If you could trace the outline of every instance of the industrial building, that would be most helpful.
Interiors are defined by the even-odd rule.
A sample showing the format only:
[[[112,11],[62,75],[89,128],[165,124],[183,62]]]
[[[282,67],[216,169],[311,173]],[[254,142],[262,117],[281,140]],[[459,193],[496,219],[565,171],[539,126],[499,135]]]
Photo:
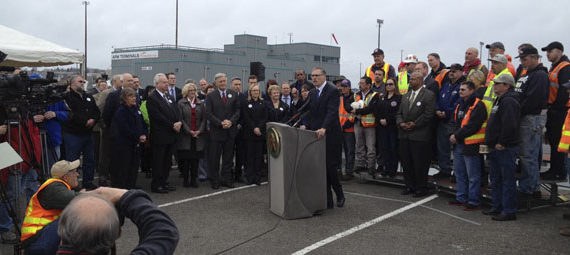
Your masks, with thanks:
[[[112,74],[118,74],[127,72],[140,76],[141,86],[153,85],[153,78],[156,73],[163,73],[174,72],[177,76],[177,86],[181,87],[186,79],[192,79],[196,81],[204,77],[211,83],[215,74],[220,72],[226,73],[229,78],[238,77],[245,81],[250,74],[250,62],[261,62],[265,67],[265,80],[274,79],[279,82],[295,80],[294,74],[296,69],[303,69],[309,74],[312,68],[320,66],[326,70],[328,81],[336,78],[340,72],[340,47],[305,42],[284,44],[267,45],[267,37],[246,34],[234,35],[234,44],[224,45],[224,49],[210,49],[169,45],[163,45],[121,48],[115,48],[112,53]],[[242,83],[245,87],[247,82]]]

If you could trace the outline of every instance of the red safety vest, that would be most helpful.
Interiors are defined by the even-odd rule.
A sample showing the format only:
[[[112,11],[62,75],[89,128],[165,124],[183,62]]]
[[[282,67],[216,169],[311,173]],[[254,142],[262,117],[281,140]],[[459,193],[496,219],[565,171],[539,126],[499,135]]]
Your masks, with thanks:
[[[485,140],[485,132],[487,124],[487,120],[485,120],[480,129],[474,134],[464,139],[464,142],[466,145],[473,144],[483,143]],[[470,117],[470,115],[476,106],[481,100],[478,98],[476,98],[474,104],[470,107],[469,108],[464,118],[461,123],[461,128],[468,124]],[[454,117],[455,115],[455,121],[457,121],[457,114],[459,107],[459,105],[456,106]]]

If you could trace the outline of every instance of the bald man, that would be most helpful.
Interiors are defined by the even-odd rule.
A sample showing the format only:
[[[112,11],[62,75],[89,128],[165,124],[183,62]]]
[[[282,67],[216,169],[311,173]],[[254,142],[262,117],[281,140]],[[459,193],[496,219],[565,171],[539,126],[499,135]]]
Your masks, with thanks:
[[[431,156],[428,152],[432,149],[429,141],[433,139],[433,133],[431,130],[431,121],[434,116],[436,97],[430,90],[423,88],[423,75],[419,72],[415,72],[411,75],[410,82],[410,90],[402,98],[399,111],[396,116],[396,120],[399,131],[398,136],[400,140],[399,149],[400,160],[404,170],[404,177],[406,188],[401,195],[413,194],[414,197],[421,197],[428,194],[427,183],[427,177]]]
[[[484,73],[485,77],[488,75],[488,70],[486,66],[482,64],[480,58],[478,57],[479,55],[479,51],[475,48],[471,47],[466,50],[465,55],[465,62],[463,66],[464,68],[463,76],[466,77],[469,75],[472,70],[479,70]]]

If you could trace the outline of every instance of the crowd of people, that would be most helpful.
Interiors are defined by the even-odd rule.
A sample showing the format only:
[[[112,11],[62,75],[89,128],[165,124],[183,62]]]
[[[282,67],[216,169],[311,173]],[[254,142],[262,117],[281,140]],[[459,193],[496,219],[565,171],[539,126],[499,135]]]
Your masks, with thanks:
[[[128,73],[113,76],[108,89],[106,80],[98,79],[91,90],[85,92],[83,76],[75,75],[69,78],[69,90],[64,101],[49,106],[43,115],[22,116],[32,137],[38,134],[37,123],[45,122],[49,139],[49,167],[62,158],[74,167],[82,157],[82,184],[66,185],[68,189],[78,186],[91,191],[103,185],[128,190],[141,188],[137,183],[139,169],[152,179],[150,192],[167,194],[177,189],[169,180],[172,166],[175,161],[185,188],[198,188],[200,181],[208,181],[212,189],[233,188],[237,182],[258,185],[267,179],[266,126],[267,122],[298,123],[300,128],[314,130],[319,138],[326,138],[327,206],[333,208],[332,190],[335,194],[337,207],[344,207],[345,199],[340,180],[348,181],[358,174],[369,174],[374,178],[396,178],[399,163],[402,167],[405,187],[401,195],[428,196],[428,171],[432,163],[440,169],[435,179],[451,178],[457,185],[456,197],[448,203],[472,211],[481,209],[481,187],[489,183],[493,200],[491,208],[482,212],[497,221],[515,220],[518,203],[540,196],[540,180],[563,181],[567,178],[566,165],[570,136],[569,98],[570,60],[563,54],[564,48],[560,42],[553,42],[542,48],[551,64],[550,70],[543,66],[538,49],[530,44],[521,44],[517,50],[521,65],[515,69],[503,43],[496,42],[486,46],[489,50],[490,70],[483,64],[476,48],[467,48],[464,62],[445,66],[438,53],[429,53],[426,63],[411,53],[396,67],[385,62],[383,49],[375,49],[372,53],[374,62],[358,81],[358,91],[353,93],[351,80],[341,76],[329,83],[323,68],[312,68],[309,80],[304,69],[295,70],[295,82],[267,80],[263,89],[255,75],[249,76],[247,82],[217,72],[211,85],[204,77],[197,83],[190,78],[180,85],[175,73],[155,74],[152,85],[142,88],[138,77]],[[20,181],[36,179],[32,171],[40,162],[33,150],[40,147],[36,138],[22,144],[29,148],[25,159],[36,163],[28,164]],[[540,174],[542,158],[542,137],[544,127],[550,148],[550,170]],[[11,219],[0,210],[2,239],[9,228]],[[9,127],[1,125],[0,134],[5,136]],[[570,228],[565,228],[559,233],[570,236]],[[67,204],[74,193],[61,198]],[[58,209],[63,202],[51,201]],[[95,184],[95,168],[99,178]],[[521,175],[515,177],[518,167]],[[341,154],[344,150],[344,166]]]

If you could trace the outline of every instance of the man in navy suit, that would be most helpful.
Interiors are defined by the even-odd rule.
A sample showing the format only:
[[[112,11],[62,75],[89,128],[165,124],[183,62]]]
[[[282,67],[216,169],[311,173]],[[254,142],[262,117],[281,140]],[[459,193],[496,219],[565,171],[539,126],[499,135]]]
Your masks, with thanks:
[[[333,202],[331,188],[334,190],[337,200],[337,207],[344,207],[345,197],[339,180],[337,171],[341,166],[342,154],[341,156],[342,144],[342,131],[338,115],[338,110],[340,102],[340,93],[334,85],[326,81],[326,73],[323,68],[317,67],[312,70],[311,76],[315,88],[310,91],[308,96],[311,101],[309,107],[309,113],[307,126],[301,126],[302,130],[305,128],[316,131],[317,139],[322,139],[326,135],[326,158],[327,192],[327,208],[333,209]]]
[[[151,191],[157,193],[167,193],[176,189],[172,186],[168,185],[168,177],[172,162],[172,158],[175,148],[177,132],[178,134],[182,125],[179,114],[176,108],[175,100],[168,92],[168,78],[162,73],[157,73],[154,78],[156,89],[149,97],[147,101],[147,106],[151,128],[151,133],[150,138],[152,149],[152,176]]]
[[[208,163],[209,171],[208,176],[211,182],[212,189],[218,189],[220,184],[229,188],[234,188],[232,173],[234,140],[238,131],[237,126],[240,115],[240,100],[237,93],[227,88],[227,76],[222,73],[217,73],[214,77],[217,89],[206,96],[206,115],[210,123],[210,140],[208,152]],[[222,166],[220,172],[220,157],[222,157]]]
[[[176,87],[176,76],[175,74],[171,72],[172,73],[167,73],[166,76],[168,80],[168,94],[174,98],[176,102],[180,100],[182,97],[182,93],[180,88]]]

